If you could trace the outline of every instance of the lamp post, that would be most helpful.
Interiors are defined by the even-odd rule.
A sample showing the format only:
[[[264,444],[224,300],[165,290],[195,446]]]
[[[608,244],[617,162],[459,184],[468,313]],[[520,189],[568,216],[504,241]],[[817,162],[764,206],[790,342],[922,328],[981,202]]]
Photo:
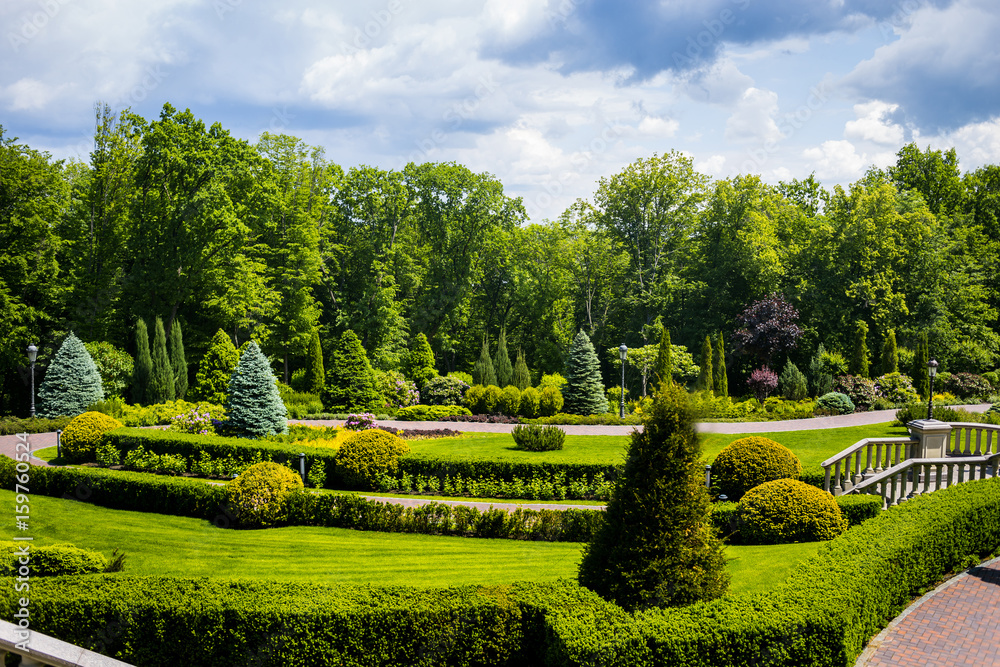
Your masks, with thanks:
[[[37,347],[32,344],[27,347],[27,353],[30,365],[30,415],[33,419],[35,416],[34,383],[34,375],[35,363],[37,356]]]
[[[624,419],[624,400],[625,386],[624,382],[625,376],[625,366],[627,351],[628,349],[624,342],[619,348],[621,364],[622,365],[621,380],[620,407],[620,418]]]
[[[928,362],[929,380],[928,413],[927,420],[932,419],[932,405],[934,390],[934,379],[936,375],[939,364],[936,360],[932,359]]]

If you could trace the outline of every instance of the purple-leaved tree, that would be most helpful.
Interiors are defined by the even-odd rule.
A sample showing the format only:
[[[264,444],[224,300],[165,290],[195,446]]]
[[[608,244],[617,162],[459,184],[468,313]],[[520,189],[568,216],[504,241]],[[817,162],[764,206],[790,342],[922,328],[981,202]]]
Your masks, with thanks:
[[[798,311],[779,294],[771,294],[767,298],[752,302],[737,318],[737,327],[733,338],[738,351],[755,356],[763,366],[770,366],[772,358],[776,355],[794,349],[803,333],[798,324]]]

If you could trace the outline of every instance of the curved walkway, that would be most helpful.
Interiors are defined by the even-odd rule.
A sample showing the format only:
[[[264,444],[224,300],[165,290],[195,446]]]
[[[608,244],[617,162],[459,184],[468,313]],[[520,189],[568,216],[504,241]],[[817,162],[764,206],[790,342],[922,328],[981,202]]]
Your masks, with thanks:
[[[1000,667],[1000,606],[997,602],[1000,591],[1000,559],[993,559],[953,578],[914,602],[881,633],[873,639],[857,661],[854,667],[951,667],[955,666]]]

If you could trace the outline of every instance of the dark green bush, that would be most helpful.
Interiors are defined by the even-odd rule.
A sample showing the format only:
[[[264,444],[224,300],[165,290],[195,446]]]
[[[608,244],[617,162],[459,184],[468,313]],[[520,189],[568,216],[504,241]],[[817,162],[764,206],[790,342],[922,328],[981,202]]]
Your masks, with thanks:
[[[462,405],[463,398],[469,386],[464,380],[451,376],[438,376],[430,379],[423,385],[420,391],[421,400],[427,405],[458,406]]]
[[[67,544],[43,546],[29,546],[27,559],[31,577],[91,574],[105,571],[108,566],[108,560],[104,555],[96,551],[86,550]],[[17,575],[21,563],[23,548],[27,544],[23,542],[19,545],[4,546],[0,551],[0,576],[12,577]]]
[[[409,452],[409,447],[402,439],[395,435],[379,429],[370,429],[355,433],[347,439],[336,454],[336,466],[341,479],[349,488],[372,490],[377,488],[378,481],[382,475],[394,473],[398,468],[398,457]]]
[[[849,397],[843,393],[833,392],[829,392],[818,398],[817,401],[818,407],[828,411],[834,414],[849,414],[854,412],[855,406]]]
[[[44,433],[64,429],[73,418],[72,416],[66,416],[51,418],[20,418],[13,416],[4,416],[0,418],[0,435],[11,435],[19,433]]]
[[[533,424],[529,425],[517,425],[512,429],[511,434],[517,445],[517,449],[536,452],[562,449],[565,439],[565,432],[556,426],[543,426]]]
[[[440,405],[416,405],[400,408],[397,412],[395,418],[402,421],[438,421],[447,416],[466,415],[472,415],[470,410],[460,405],[454,405],[442,404]]]

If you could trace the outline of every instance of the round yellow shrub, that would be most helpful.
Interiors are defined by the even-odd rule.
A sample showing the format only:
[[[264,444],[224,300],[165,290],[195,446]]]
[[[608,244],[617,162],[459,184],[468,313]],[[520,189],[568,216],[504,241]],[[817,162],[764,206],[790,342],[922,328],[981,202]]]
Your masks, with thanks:
[[[781,479],[765,483],[747,492],[737,507],[737,523],[740,537],[743,542],[751,544],[777,544],[795,542],[823,541],[835,538],[847,529],[848,522],[831,494],[818,488],[797,480]]]
[[[271,527],[285,516],[285,501],[290,494],[304,487],[301,477],[286,466],[271,462],[261,462],[251,466],[226,486],[226,495],[239,524],[245,527]]]
[[[96,454],[96,447],[100,442],[102,435],[106,432],[124,426],[121,422],[103,413],[91,411],[81,414],[70,421],[61,435],[61,452],[69,461],[94,461]]]
[[[779,443],[767,438],[756,436],[737,439],[721,451],[712,464],[711,471],[713,487],[718,495],[726,495],[729,501],[739,501],[747,491],[766,482],[779,479],[798,479],[801,472],[801,464],[793,452]]]
[[[338,473],[345,484],[351,488],[376,489],[378,481],[383,474],[394,473],[398,470],[398,457],[410,451],[408,445],[398,436],[379,429],[369,429],[355,433],[344,441],[337,454],[336,463]]]

